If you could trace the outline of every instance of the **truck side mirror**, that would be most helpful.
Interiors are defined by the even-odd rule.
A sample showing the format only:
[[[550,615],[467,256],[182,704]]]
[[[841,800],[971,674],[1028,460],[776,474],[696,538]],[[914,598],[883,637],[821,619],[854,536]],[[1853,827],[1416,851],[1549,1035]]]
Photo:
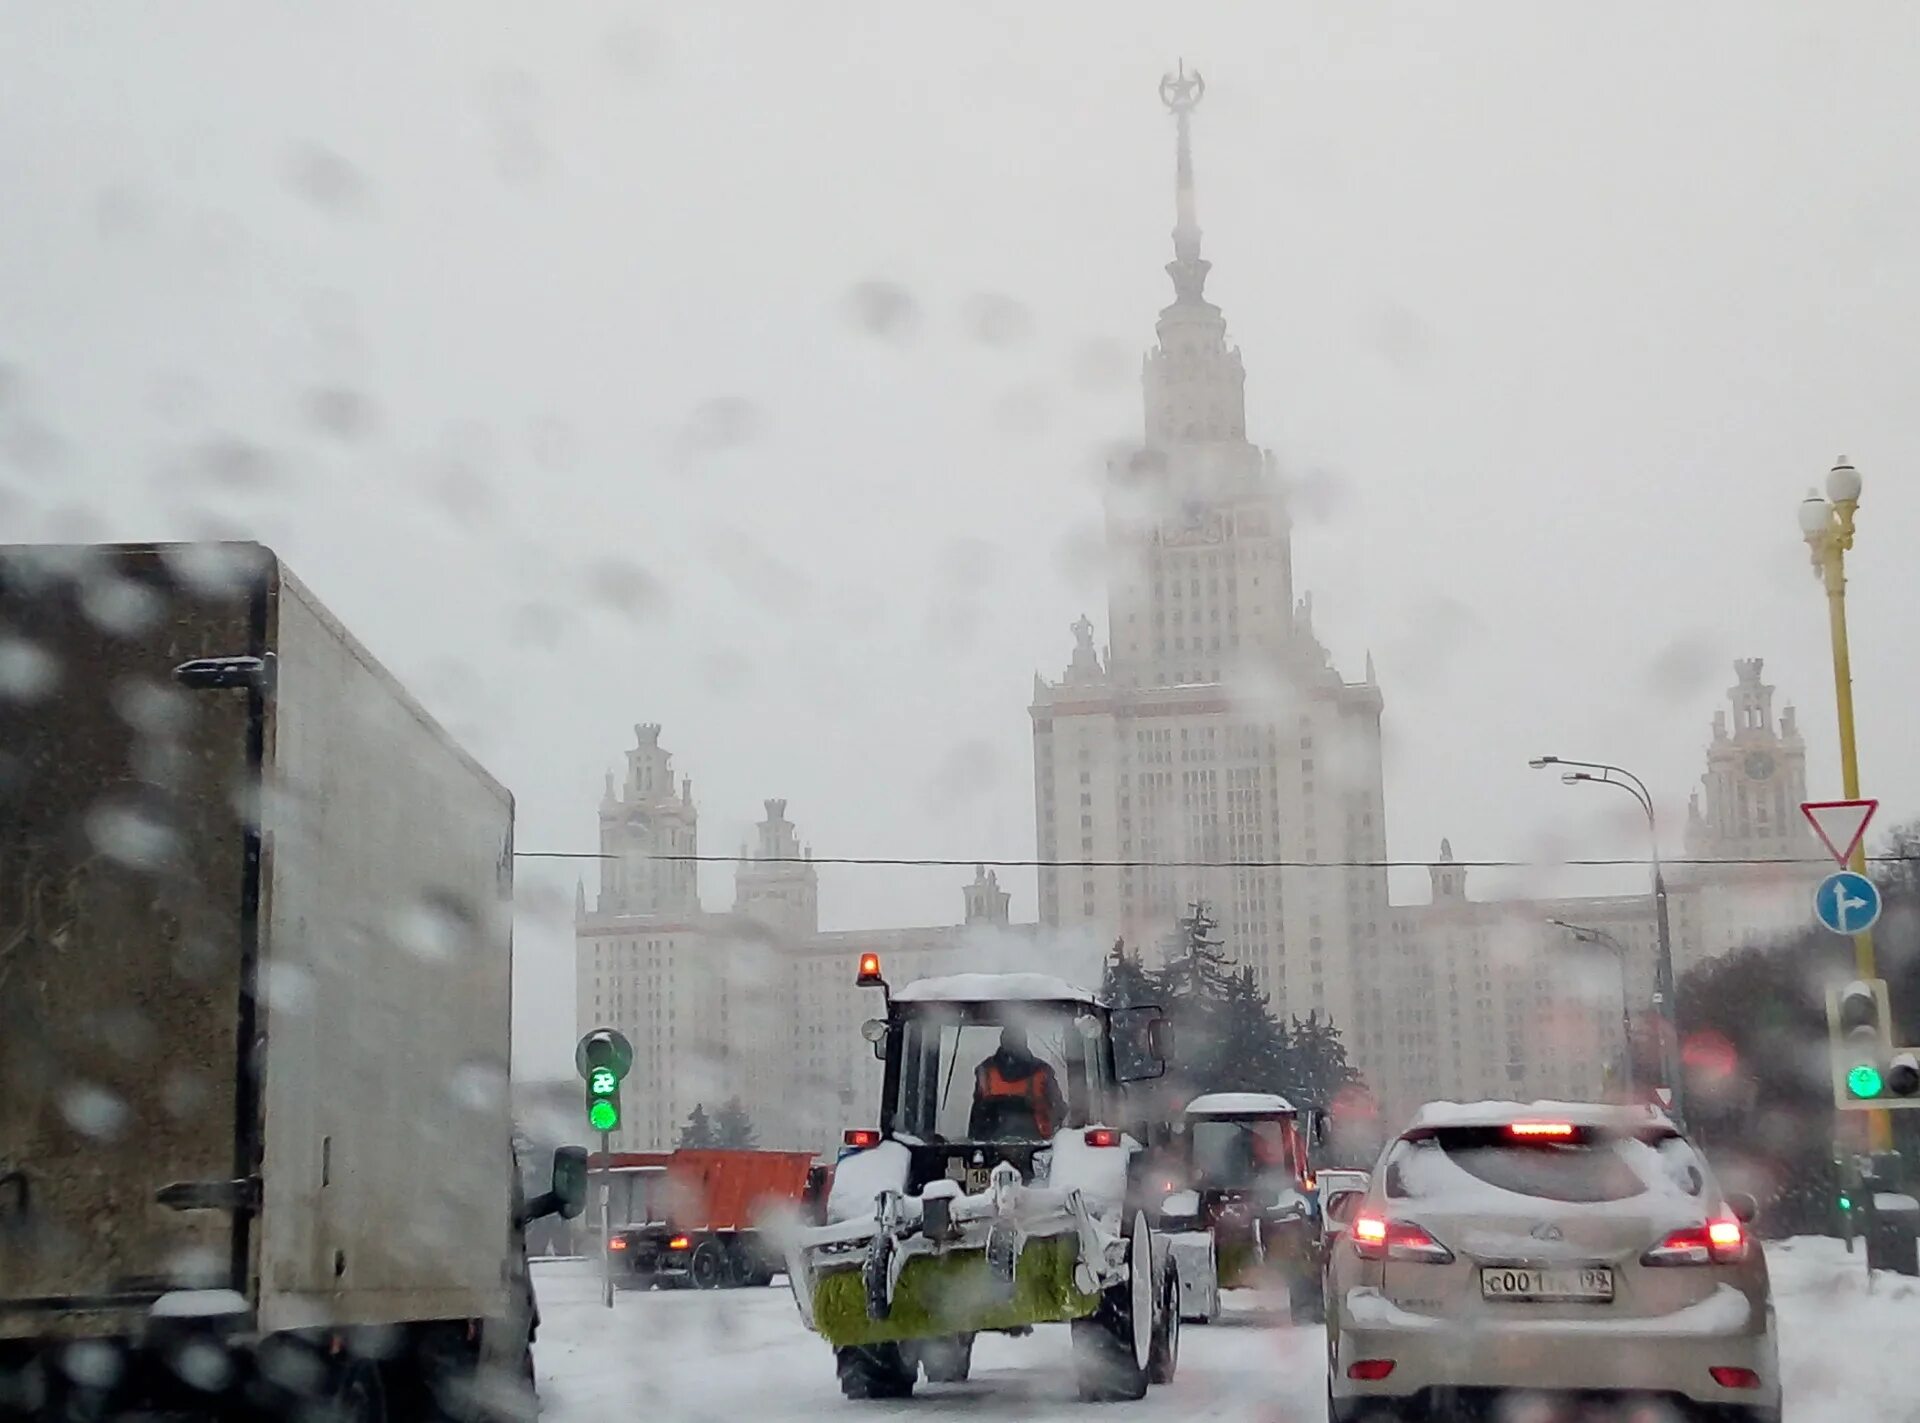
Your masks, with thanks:
[[[1110,1018],[1116,1078],[1121,1084],[1154,1079],[1164,1075],[1172,1048],[1172,1027],[1158,1006],[1141,1006],[1114,1010]]]
[[[1732,1192],[1727,1195],[1726,1200],[1727,1205],[1737,1220],[1743,1224],[1751,1224],[1759,1215],[1759,1206],[1755,1197],[1745,1192]]]
[[[889,1030],[888,1020],[881,1018],[873,1018],[865,1021],[862,1025],[861,1032],[863,1039],[871,1045],[876,1060],[885,1061],[885,1045]]]
[[[1327,1221],[1344,1226],[1356,1211],[1364,1195],[1364,1191],[1348,1189],[1334,1192],[1327,1201],[1324,1211]]]
[[[530,1221],[557,1214],[564,1220],[574,1220],[583,1213],[586,1204],[588,1176],[586,1148],[578,1146],[564,1146],[556,1149],[553,1158],[550,1190],[533,1199],[526,1207],[523,1220]]]
[[[1327,1142],[1329,1134],[1329,1115],[1324,1111],[1316,1109],[1311,1112],[1310,1131],[1312,1142],[1316,1145],[1323,1145]]]

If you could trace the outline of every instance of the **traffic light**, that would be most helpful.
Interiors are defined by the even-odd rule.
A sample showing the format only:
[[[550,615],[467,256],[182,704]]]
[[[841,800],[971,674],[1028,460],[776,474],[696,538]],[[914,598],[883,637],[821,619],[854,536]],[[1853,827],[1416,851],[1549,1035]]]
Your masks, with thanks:
[[[1834,1100],[1838,1108],[1849,1110],[1920,1107],[1920,1050],[1894,1046],[1889,1000],[1884,980],[1855,980],[1838,989],[1828,989],[1828,1011]]]
[[[601,1028],[589,1033],[580,1040],[576,1050],[576,1064],[586,1084],[586,1113],[590,1129],[605,1133],[617,1130],[622,1122],[620,1087],[632,1064],[632,1048],[626,1037],[614,1029]]]

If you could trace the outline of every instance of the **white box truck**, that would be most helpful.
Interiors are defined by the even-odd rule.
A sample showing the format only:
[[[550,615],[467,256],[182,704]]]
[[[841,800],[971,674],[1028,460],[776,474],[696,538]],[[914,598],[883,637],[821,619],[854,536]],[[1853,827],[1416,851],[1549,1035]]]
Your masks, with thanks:
[[[221,545],[0,546],[0,1415],[107,1416],[124,1409],[281,1415],[323,1404],[344,1417],[515,1417],[532,1413],[530,1341],[536,1318],[524,1262],[523,1225],[539,1214],[579,1212],[585,1154],[567,1148],[553,1158],[553,1189],[524,1199],[512,1150],[509,1108],[513,804],[511,795],[461,749],[265,547]]]

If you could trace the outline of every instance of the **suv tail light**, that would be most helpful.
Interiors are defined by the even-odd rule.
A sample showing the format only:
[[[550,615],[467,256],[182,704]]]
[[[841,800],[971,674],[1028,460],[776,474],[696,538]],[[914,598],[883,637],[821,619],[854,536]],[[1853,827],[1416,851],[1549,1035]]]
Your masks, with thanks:
[[[1086,1130],[1084,1139],[1087,1146],[1094,1148],[1114,1148],[1120,1146],[1120,1132],[1116,1129],[1105,1127],[1094,1127]]]
[[[1673,1266],[1735,1263],[1745,1259],[1749,1248],[1747,1233],[1739,1221],[1730,1217],[1720,1217],[1702,1225],[1675,1230],[1643,1255],[1642,1263],[1653,1266]]]
[[[846,1130],[843,1135],[844,1145],[861,1150],[877,1147],[881,1141],[881,1134],[877,1129],[867,1128],[852,1128]]]
[[[1455,1256],[1422,1227],[1412,1221],[1389,1221],[1377,1216],[1362,1215],[1355,1218],[1348,1230],[1355,1251],[1362,1259],[1441,1264],[1453,1262]]]

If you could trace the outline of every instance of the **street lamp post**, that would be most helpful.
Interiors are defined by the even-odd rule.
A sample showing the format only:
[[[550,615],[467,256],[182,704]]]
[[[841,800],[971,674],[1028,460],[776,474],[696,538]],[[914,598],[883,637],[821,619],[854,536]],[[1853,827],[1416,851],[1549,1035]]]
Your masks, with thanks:
[[[1578,925],[1559,919],[1548,919],[1549,924],[1565,930],[1580,942],[1601,944],[1610,948],[1617,957],[1620,974],[1623,1091],[1627,1099],[1632,1100],[1635,1088],[1631,1018],[1631,998],[1627,947],[1618,939],[1601,929]]]
[[[1832,656],[1844,796],[1849,799],[1859,799],[1860,789],[1845,598],[1845,555],[1853,547],[1856,514],[1863,482],[1857,470],[1843,455],[1828,472],[1826,497],[1811,489],[1799,509],[1799,526],[1809,547],[1814,573],[1823,582],[1828,598]],[[1875,1153],[1890,1150],[1892,1143],[1891,1118],[1884,1109],[1868,1112],[1869,1149]],[[1864,980],[1877,977],[1871,932],[1855,934],[1856,974]],[[1865,844],[1855,843],[1848,866],[1857,873],[1865,874]]]
[[[1684,1084],[1674,1062],[1677,1033],[1674,968],[1670,936],[1667,891],[1661,859],[1655,811],[1650,792],[1641,778],[1619,766],[1543,755],[1529,761],[1534,770],[1554,766],[1572,768],[1561,773],[1565,784],[1587,783],[1614,786],[1632,795],[1646,816],[1650,840],[1657,947],[1655,1004],[1660,1020],[1660,1070],[1663,1083],[1671,1094],[1671,1109],[1677,1121],[1684,1124],[1686,1116]]]

